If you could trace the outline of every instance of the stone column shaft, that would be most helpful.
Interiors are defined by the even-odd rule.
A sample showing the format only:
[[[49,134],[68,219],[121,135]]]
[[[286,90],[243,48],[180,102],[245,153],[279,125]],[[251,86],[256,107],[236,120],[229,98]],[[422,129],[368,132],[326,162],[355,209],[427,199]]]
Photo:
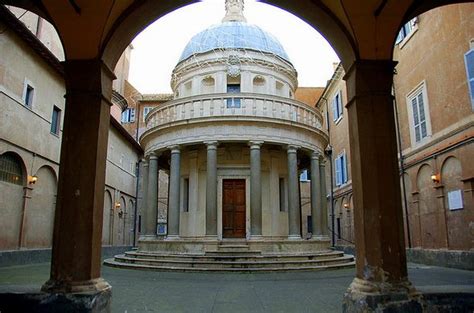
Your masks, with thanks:
[[[364,60],[355,62],[346,75],[349,101],[347,105],[349,122],[350,145],[356,245],[356,278],[350,288],[350,293],[376,293],[388,290],[406,292],[410,289],[407,273],[402,210],[397,151],[393,100],[391,92],[395,62],[388,60]]]
[[[157,225],[158,203],[158,156],[153,154],[149,156],[148,173],[147,199],[147,207],[145,217],[145,236],[157,236]]]
[[[251,236],[262,236],[262,205],[261,182],[261,146],[264,142],[250,142],[250,200],[251,222]]]
[[[287,150],[288,166],[288,208],[289,230],[289,238],[301,238],[300,211],[299,186],[299,180],[297,160],[297,147],[293,146],[288,146]]]
[[[71,293],[85,291],[109,290],[110,286],[101,278],[101,258],[105,176],[108,137],[110,124],[110,113],[113,73],[98,58],[88,60],[69,60],[64,62],[66,93],[66,103],[61,150],[57,200],[55,213],[52,252],[50,280],[43,285],[42,290],[48,292]]]
[[[142,181],[141,188],[142,196],[140,208],[141,213],[142,217],[142,225],[138,227],[140,227],[140,234],[141,236],[145,235],[145,223],[148,205],[147,207],[148,182],[149,168],[149,166],[148,161],[144,160],[142,163]],[[138,220],[137,223],[139,222]]]
[[[322,227],[322,222],[323,218],[321,201],[322,199],[321,181],[320,162],[319,163],[320,154],[314,151],[311,156],[311,178],[310,182],[311,184],[311,204],[312,226],[312,232],[313,236],[323,236]]]
[[[217,142],[206,142],[207,148],[207,170],[206,193],[206,235],[211,236],[217,236]]]
[[[323,236],[328,236],[329,232],[328,223],[327,198],[326,177],[325,164],[325,160],[321,159],[319,164],[320,180],[320,198],[321,208],[320,212],[321,230]]]
[[[169,197],[168,230],[168,237],[179,237],[180,207],[180,167],[181,163],[180,158],[180,150],[179,146],[170,146],[171,152],[170,177],[169,184]]]

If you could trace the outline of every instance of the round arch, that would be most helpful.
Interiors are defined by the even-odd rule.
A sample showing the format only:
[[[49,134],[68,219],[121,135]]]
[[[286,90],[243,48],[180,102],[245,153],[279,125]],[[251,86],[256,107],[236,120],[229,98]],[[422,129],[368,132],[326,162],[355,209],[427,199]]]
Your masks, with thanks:
[[[116,63],[125,49],[136,36],[149,25],[157,19],[167,14],[184,6],[194,4],[200,2],[195,0],[186,0],[176,1],[168,0],[162,1],[146,0],[132,6],[124,12],[111,28],[104,41],[101,51],[101,57],[104,62],[110,68],[114,68]],[[278,1],[260,1],[267,4],[275,6],[293,14],[307,23],[323,35],[328,41],[336,52],[347,71],[352,63],[358,58],[357,47],[356,43],[352,39],[350,33],[330,10],[320,2],[315,3],[309,0],[300,1],[296,2],[292,1]]]
[[[111,221],[113,208],[112,207],[113,203],[112,200],[112,196],[109,190],[106,189],[104,193],[104,198],[103,217],[102,238],[102,244],[105,245],[111,245],[112,243],[111,234],[112,230],[111,229],[112,225]]]
[[[52,244],[52,239],[53,231],[57,189],[57,181],[56,174],[53,168],[47,165],[46,165],[39,168],[35,174],[38,178],[33,187],[31,199],[25,209],[24,218],[24,227],[23,231],[24,235],[24,241],[23,246],[29,248],[41,248],[50,247]]]
[[[16,152],[7,151],[0,155],[0,171],[2,178],[0,181],[0,206],[1,210],[0,227],[0,250],[6,250],[15,249],[19,247],[22,219],[22,212],[24,201],[24,188],[26,184],[27,171],[23,159]]]

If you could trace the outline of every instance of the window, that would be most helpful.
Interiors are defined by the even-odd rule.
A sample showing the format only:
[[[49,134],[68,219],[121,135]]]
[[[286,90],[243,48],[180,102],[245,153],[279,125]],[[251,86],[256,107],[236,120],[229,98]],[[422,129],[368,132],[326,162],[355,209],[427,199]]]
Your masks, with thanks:
[[[185,212],[189,212],[189,178],[185,178],[183,182],[183,211]]]
[[[411,123],[410,131],[412,139],[412,143],[418,143],[430,135],[430,126],[428,116],[429,112],[427,102],[426,89],[424,83],[413,91],[407,98],[407,103],[409,107],[410,115],[410,125]]]
[[[27,107],[31,108],[33,104],[34,90],[34,89],[31,85],[27,84],[26,85],[24,93],[24,103]]]
[[[227,87],[227,93],[229,94],[229,98],[227,100],[227,108],[240,108],[241,106],[241,99],[239,98],[232,97],[232,94],[236,94],[240,93],[240,84],[228,84]]]
[[[337,122],[338,121],[342,118],[343,113],[342,98],[342,91],[338,91],[334,97],[332,101],[333,115],[333,121]]]
[[[147,115],[153,108],[154,107],[144,107],[143,112],[143,119],[144,121]]]
[[[470,97],[471,101],[472,108],[474,111],[474,48],[473,48],[465,54],[465,60],[466,70],[469,88]]]
[[[51,123],[51,133],[57,135],[59,134],[60,129],[60,125],[61,111],[58,107],[54,106],[53,105],[53,109]]]
[[[280,212],[286,212],[287,210],[286,190],[285,178],[279,178],[279,200]]]
[[[18,159],[14,156],[10,154],[4,154],[0,156],[0,181],[18,185],[23,185],[23,175],[20,163]]]
[[[300,175],[300,180],[301,182],[305,182],[310,181],[309,176],[308,170],[305,169],[305,171],[304,169]]]
[[[135,120],[135,108],[128,108],[123,112],[122,113],[121,118],[121,122],[124,123],[133,123]]]
[[[417,18],[414,18],[404,25],[403,26],[400,31],[398,35],[396,40],[396,44],[398,44],[404,40],[405,38],[409,37],[410,34],[413,33],[416,28],[417,22]]]
[[[348,181],[347,168],[347,163],[345,151],[338,155],[334,162],[335,162],[335,172],[336,186],[340,186],[344,184]]]

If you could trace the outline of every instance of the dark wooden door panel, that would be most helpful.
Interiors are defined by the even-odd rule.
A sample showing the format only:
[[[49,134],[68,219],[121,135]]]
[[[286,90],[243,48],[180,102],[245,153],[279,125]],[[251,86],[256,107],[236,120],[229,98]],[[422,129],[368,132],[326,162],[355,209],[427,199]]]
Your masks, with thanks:
[[[245,180],[241,179],[227,179],[223,181],[223,238],[245,238],[246,230],[246,225],[245,221],[246,217]]]

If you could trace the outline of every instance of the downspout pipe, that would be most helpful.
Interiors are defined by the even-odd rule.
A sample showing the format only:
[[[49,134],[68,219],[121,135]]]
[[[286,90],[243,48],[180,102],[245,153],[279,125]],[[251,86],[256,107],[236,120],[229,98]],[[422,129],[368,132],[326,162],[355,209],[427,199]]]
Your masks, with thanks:
[[[392,88],[392,93],[395,116],[396,128],[397,137],[397,141],[399,156],[401,179],[403,197],[405,213],[406,224],[407,234],[408,248],[412,248],[411,234],[410,229],[408,210],[408,205],[406,193],[406,187],[404,179],[404,158],[402,150],[401,139],[400,129],[399,124],[399,119],[398,108],[395,93],[395,83],[393,83]]]

